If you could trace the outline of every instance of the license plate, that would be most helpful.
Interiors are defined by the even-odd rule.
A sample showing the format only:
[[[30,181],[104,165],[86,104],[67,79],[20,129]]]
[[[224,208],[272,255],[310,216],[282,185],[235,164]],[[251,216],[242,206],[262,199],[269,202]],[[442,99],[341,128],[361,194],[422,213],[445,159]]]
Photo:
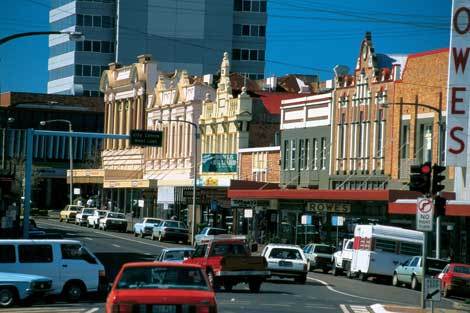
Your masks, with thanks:
[[[156,305],[152,306],[152,313],[176,313],[176,306],[174,305]]]
[[[279,261],[279,266],[284,267],[291,267],[293,266],[292,262],[284,261]]]

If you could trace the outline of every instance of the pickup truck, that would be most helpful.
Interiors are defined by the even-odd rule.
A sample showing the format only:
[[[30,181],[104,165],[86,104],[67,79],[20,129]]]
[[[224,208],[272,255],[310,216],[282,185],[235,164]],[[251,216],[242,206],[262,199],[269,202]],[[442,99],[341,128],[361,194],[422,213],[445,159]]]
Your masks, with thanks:
[[[332,264],[333,262],[332,269],[332,273],[336,276],[346,271],[346,275],[350,278],[352,277],[351,267],[351,263],[353,255],[353,245],[354,239],[344,239],[342,249],[338,251],[333,254]]]
[[[151,236],[153,231],[153,228],[159,225],[163,220],[156,218],[151,218],[147,217],[142,219],[139,223],[134,224],[133,230],[134,234],[135,237],[139,236],[142,238],[146,236]]]
[[[225,239],[214,239],[203,242],[197,245],[193,254],[190,258],[184,261],[184,263],[191,264],[197,264],[203,267],[212,286],[217,291],[221,285],[228,293],[236,284],[244,282],[248,284],[251,292],[256,293],[260,291],[261,284],[271,275],[267,267],[267,262],[265,258],[261,256],[252,256],[245,239],[239,238]],[[233,236],[237,238],[242,236]]]

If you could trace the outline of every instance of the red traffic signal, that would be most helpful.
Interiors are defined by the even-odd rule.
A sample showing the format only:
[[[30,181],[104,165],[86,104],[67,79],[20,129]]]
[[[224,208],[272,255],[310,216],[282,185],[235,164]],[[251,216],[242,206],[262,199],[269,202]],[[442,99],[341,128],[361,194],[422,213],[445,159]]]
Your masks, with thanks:
[[[412,165],[410,168],[410,176],[409,191],[415,191],[419,192],[423,194],[429,194],[431,189],[431,178],[432,166],[430,162],[425,163],[420,165]]]
[[[431,164],[429,163],[430,162],[426,163],[422,165],[421,165],[420,169],[420,173],[423,174],[430,174],[432,170]]]

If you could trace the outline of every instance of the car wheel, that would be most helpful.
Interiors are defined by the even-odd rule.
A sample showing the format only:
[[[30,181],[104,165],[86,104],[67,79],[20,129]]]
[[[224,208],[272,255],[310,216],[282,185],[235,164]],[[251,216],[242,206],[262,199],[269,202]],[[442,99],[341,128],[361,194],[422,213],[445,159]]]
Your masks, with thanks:
[[[60,216],[59,218],[59,222],[63,222],[63,220]]]
[[[250,292],[255,293],[259,293],[262,282],[257,280],[252,280],[254,281],[249,281],[249,286]]]
[[[208,270],[207,275],[208,279],[210,284],[214,290],[215,291],[216,291],[220,288],[219,287],[216,281],[215,276],[212,270]]]
[[[295,282],[300,284],[304,284],[306,283],[307,275],[308,274],[302,274],[304,275],[295,278]]]
[[[69,302],[75,302],[79,301],[82,297],[84,292],[82,285],[78,282],[71,282],[66,285],[63,292],[64,294],[65,299]]]
[[[346,277],[349,279],[352,279],[353,278],[353,274],[351,270],[349,268],[346,273]]]
[[[444,286],[443,295],[445,298],[449,298],[451,294],[451,293],[448,287],[446,286]]]
[[[144,238],[144,236],[143,232],[140,232],[139,234],[140,238]]]
[[[419,285],[418,281],[416,277],[417,276],[413,276],[411,282],[411,289],[416,290],[418,289]]]
[[[313,272],[315,269],[315,264],[314,266],[311,262],[309,266],[309,271]]]
[[[153,232],[152,231],[151,240],[154,241],[156,240],[156,238]]]
[[[65,223],[69,223],[69,220],[66,216],[65,221]]]
[[[4,307],[3,308],[12,306],[13,305],[16,303],[16,295],[12,288],[1,287],[0,290],[0,307]]]
[[[336,266],[335,262],[333,262],[332,267],[332,273],[334,276],[338,276],[339,274],[339,270]]]
[[[360,272],[358,277],[359,279],[359,280],[363,281],[367,281],[367,274],[366,274],[362,272]]]
[[[329,270],[328,268],[323,268],[323,270],[322,270],[324,274],[326,274],[330,271]]]
[[[392,285],[396,287],[399,285],[399,282],[397,273],[394,273],[392,280]]]
[[[158,241],[160,241],[160,243],[163,239],[162,235],[160,232],[158,236]]]

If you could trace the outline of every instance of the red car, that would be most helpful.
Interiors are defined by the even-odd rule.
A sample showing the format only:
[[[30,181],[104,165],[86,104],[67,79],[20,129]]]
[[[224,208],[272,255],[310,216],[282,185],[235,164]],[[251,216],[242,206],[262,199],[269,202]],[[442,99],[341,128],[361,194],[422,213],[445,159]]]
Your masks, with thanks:
[[[459,295],[465,297],[470,297],[470,265],[466,264],[452,263],[447,265],[439,275],[438,277],[441,281],[441,289],[443,292],[444,297],[448,297],[451,295]]]
[[[200,266],[174,263],[152,262],[140,262],[124,264],[115,280],[106,302],[106,313],[130,313],[134,312],[171,313],[217,313],[215,294],[210,286],[206,277]]]

